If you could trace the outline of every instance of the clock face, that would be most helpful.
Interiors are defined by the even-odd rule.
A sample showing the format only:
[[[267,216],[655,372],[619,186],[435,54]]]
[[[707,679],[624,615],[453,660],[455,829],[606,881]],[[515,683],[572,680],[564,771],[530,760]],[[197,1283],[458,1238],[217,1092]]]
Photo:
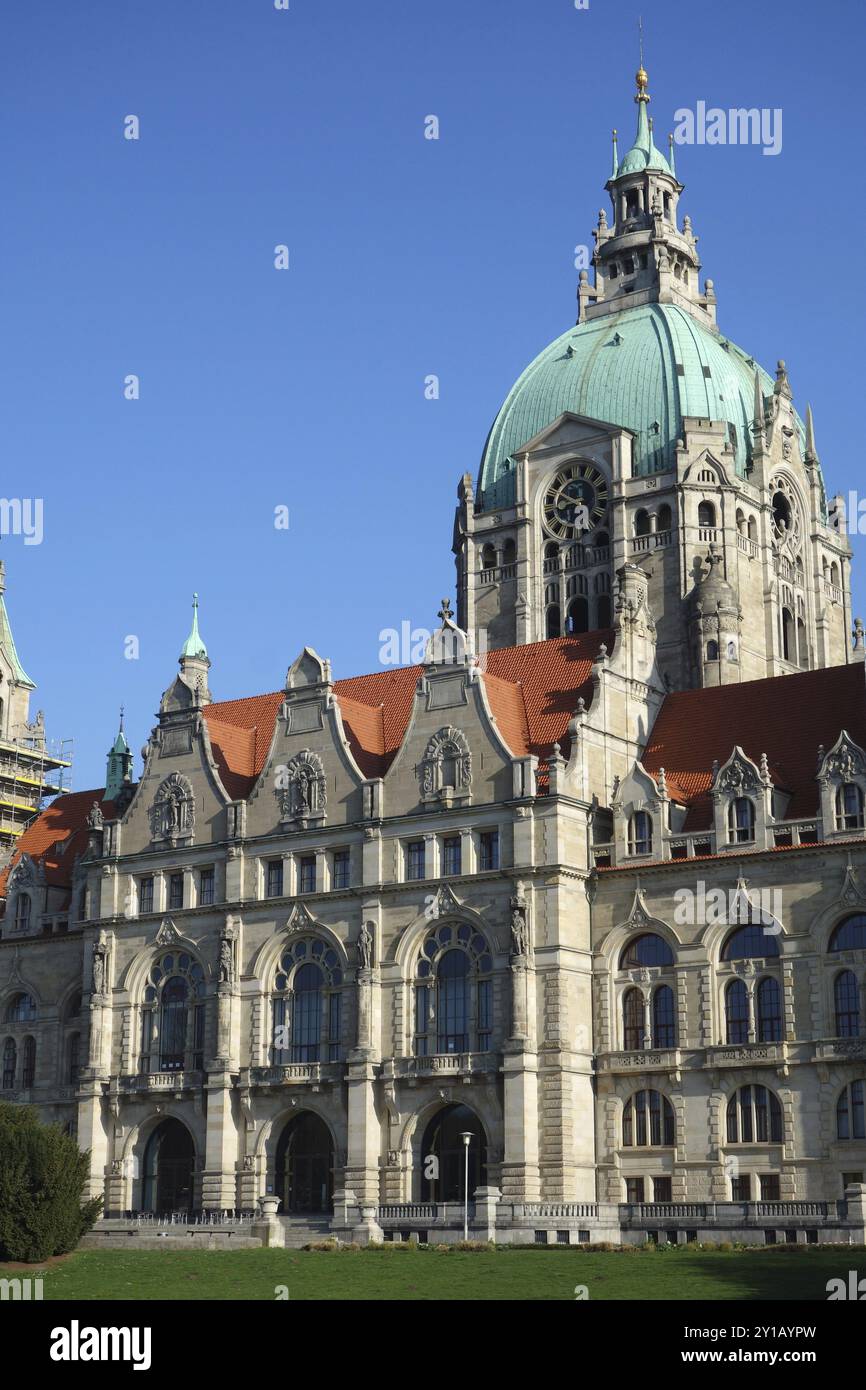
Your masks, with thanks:
[[[607,480],[598,468],[591,464],[575,464],[568,465],[560,470],[547,490],[544,501],[544,524],[549,533],[561,540],[569,540],[593,530],[603,519],[607,510],[609,494]]]

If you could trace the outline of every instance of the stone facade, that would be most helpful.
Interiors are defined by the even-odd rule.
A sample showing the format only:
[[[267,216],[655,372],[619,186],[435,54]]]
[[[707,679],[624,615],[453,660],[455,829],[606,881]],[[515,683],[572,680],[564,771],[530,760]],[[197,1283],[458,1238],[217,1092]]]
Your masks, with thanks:
[[[3,888],[7,905],[0,941],[2,1094],[72,1128],[91,1155],[90,1192],[105,1195],[107,1237],[134,1216],[253,1213],[264,1239],[290,1239],[292,1219],[368,1240],[386,1232],[458,1238],[467,1219],[474,1234],[499,1239],[857,1239],[864,1239],[866,1040],[866,728],[862,629],[851,646],[849,547],[826,498],[810,420],[801,426],[782,364],[769,393],[757,368],[749,439],[724,419],[683,412],[675,434],[646,455],[653,426],[556,408],[499,473],[485,461],[477,490],[464,478],[456,523],[459,628],[445,605],[421,666],[334,682],[329,663],[305,647],[273,694],[215,703],[197,615],[145,749],[138,782],[122,731],[110,752],[105,788],[61,797],[26,830]],[[580,281],[580,328],[601,324],[618,353],[645,305],[691,316],[701,334],[718,336],[712,283],[699,290],[695,235],[676,219],[681,184],[652,143],[640,74],[638,139],[609,182],[615,221],[598,221],[595,285]],[[589,535],[576,535],[575,507],[586,503]],[[20,892],[31,900],[26,920],[13,910]]]

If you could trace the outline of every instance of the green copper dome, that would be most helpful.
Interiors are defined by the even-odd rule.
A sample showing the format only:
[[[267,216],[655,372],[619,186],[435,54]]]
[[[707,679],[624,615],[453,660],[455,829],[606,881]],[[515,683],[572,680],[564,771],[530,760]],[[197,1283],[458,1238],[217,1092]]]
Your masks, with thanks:
[[[486,444],[479,477],[478,506],[485,510],[510,504],[514,495],[514,463],[522,447],[566,412],[626,428],[635,434],[635,473],[642,476],[672,467],[684,415],[728,422],[737,472],[744,477],[750,455],[756,369],[765,397],[772,393],[774,381],[741,349],[677,306],[652,302],[617,313],[611,313],[571,328],[541,352],[517,380],[497,415]]]

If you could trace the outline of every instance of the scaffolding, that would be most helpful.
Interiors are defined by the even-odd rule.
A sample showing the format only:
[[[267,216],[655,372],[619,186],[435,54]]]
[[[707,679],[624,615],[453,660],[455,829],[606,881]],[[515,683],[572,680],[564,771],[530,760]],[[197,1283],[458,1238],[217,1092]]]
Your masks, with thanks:
[[[71,789],[71,770],[73,758],[73,739],[48,741],[42,733],[29,733],[22,739],[0,740],[0,845],[14,844],[27,827],[43,809],[48,798],[68,793]]]

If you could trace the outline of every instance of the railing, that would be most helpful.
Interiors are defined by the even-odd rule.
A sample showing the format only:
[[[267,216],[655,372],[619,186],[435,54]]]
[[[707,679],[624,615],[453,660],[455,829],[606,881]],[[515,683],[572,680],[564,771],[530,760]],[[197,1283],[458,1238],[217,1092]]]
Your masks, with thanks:
[[[776,1065],[784,1061],[787,1055],[786,1043],[782,1042],[767,1043],[755,1042],[748,1042],[740,1044],[724,1045],[708,1048],[706,1052],[706,1065],[712,1067],[724,1067],[740,1065],[750,1066],[759,1065]]]
[[[480,581],[482,584],[495,582],[496,572],[495,566],[492,568],[482,568],[480,572]]]
[[[635,554],[666,547],[671,544],[672,533],[670,529],[660,531],[650,532],[632,538],[632,547]]]
[[[180,1071],[158,1072],[140,1073],[121,1077],[121,1089],[126,1091],[181,1090],[192,1087],[196,1087],[202,1085],[202,1075],[200,1071]]]
[[[626,1051],[618,1051],[600,1054],[597,1059],[597,1069],[602,1072],[623,1071],[644,1071],[648,1070],[669,1071],[676,1070],[681,1064],[680,1050],[667,1048]]]
[[[620,1218],[624,1221],[665,1220],[689,1220],[706,1221],[707,1205],[703,1203],[664,1203],[636,1203],[620,1205]]]
[[[315,1063],[278,1064],[250,1068],[250,1081],[255,1085],[309,1084],[333,1081],[339,1077],[342,1066],[338,1063]]]
[[[508,580],[516,577],[517,569],[516,563],[509,564],[503,564],[500,568],[500,580]]]
[[[824,581],[825,592],[832,602],[839,604],[842,602],[842,589],[828,580]]]
[[[747,536],[738,533],[736,539],[738,549],[750,558],[757,558],[759,553],[758,543]]]
[[[438,1219],[439,1209],[437,1203],[405,1203],[379,1206],[378,1215],[380,1221],[427,1221],[434,1222]]]
[[[398,1058],[386,1064],[386,1071],[397,1077],[404,1077],[422,1075],[455,1075],[481,1073],[487,1073],[498,1070],[498,1061],[494,1053],[465,1052],[450,1054],[433,1054],[426,1056]]]
[[[598,1203],[526,1203],[524,1204],[515,1204],[515,1213],[530,1219],[598,1219]]]
[[[716,542],[718,539],[718,528],[714,527],[698,527],[698,533],[699,541],[704,542]]]

